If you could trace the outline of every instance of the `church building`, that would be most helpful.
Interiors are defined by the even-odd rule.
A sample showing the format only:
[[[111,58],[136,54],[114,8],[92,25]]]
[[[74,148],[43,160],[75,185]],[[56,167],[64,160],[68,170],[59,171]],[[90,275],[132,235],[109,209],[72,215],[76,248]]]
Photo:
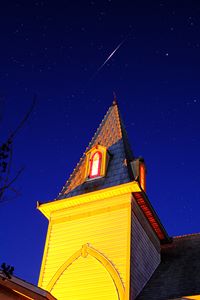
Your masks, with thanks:
[[[146,192],[146,168],[144,159],[135,157],[132,152],[129,144],[127,135],[116,99],[107,112],[85,152],[58,196],[55,200],[47,203],[38,203],[37,209],[49,220],[48,229],[41,268],[38,286],[47,291],[58,300],[161,300],[173,299],[200,299],[200,234],[194,234],[170,238],[152,206]]]

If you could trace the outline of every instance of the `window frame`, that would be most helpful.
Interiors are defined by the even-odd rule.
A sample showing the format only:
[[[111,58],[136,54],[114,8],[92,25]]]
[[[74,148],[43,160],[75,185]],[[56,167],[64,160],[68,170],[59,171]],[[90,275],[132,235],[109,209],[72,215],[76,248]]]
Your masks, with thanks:
[[[107,152],[107,148],[99,144],[98,144],[94,146],[89,150],[85,153],[86,157],[85,164],[85,181],[95,180],[96,179],[100,178],[105,177],[107,169],[110,156],[108,150]],[[100,158],[98,168],[98,174],[93,176],[91,174],[93,158],[97,152],[99,152]]]
[[[102,156],[102,152],[98,150],[97,151],[93,153],[91,159],[90,157],[89,168],[89,172],[88,179],[96,178],[97,177],[101,176],[101,172]],[[98,167],[97,174],[93,175],[90,174],[92,174],[92,170],[94,162],[94,158],[97,153],[99,155],[98,162]]]

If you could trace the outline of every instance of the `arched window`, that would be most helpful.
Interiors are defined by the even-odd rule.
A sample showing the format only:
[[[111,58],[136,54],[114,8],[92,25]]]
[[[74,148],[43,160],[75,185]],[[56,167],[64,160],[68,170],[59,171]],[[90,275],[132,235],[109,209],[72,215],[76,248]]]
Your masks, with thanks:
[[[99,144],[95,145],[90,149],[90,150],[85,153],[86,154],[85,167],[85,181],[87,181],[91,179],[97,179],[106,175],[106,172],[110,156],[109,152],[108,152],[106,147],[102,146]]]
[[[96,151],[92,156],[90,161],[90,165],[89,178],[93,178],[101,175],[101,169],[102,153],[100,151]]]

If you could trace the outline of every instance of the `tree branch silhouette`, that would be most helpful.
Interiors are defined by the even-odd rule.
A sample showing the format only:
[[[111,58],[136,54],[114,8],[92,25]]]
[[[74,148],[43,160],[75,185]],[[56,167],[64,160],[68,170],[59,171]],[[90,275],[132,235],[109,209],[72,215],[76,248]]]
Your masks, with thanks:
[[[14,140],[19,131],[21,130],[29,118],[33,111],[36,104],[36,96],[34,96],[33,99],[32,103],[30,107],[27,112],[14,130],[10,133],[8,137],[4,143],[0,144],[0,201],[1,203],[4,199],[4,195],[6,191],[6,190],[11,189],[9,190],[15,191],[15,189],[11,188],[13,184],[19,177],[23,171],[24,167],[20,168],[16,173],[12,179],[11,176],[11,172],[13,153],[13,148]]]

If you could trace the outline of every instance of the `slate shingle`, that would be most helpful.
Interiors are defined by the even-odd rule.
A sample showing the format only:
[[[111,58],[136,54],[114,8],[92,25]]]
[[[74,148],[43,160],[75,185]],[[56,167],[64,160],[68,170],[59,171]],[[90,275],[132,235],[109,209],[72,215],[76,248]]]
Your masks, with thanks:
[[[140,294],[137,298],[137,300],[145,300],[149,299],[154,300],[163,300],[180,298],[186,296],[192,295],[196,295],[200,294],[200,233],[198,234],[194,234],[183,236],[173,238],[173,242],[169,244],[162,245],[161,252],[161,262],[157,269]]]
[[[107,173],[105,178],[97,179],[90,182],[85,182],[85,168],[86,158],[85,153],[80,160],[69,179],[64,186],[61,192],[56,200],[66,198],[101,189],[125,183],[133,180],[133,176],[129,163],[133,159],[133,155],[128,142],[127,134],[122,121],[117,103],[114,101],[112,105],[108,110],[103,120],[100,125],[86,150],[87,151],[95,145],[99,144],[106,147],[111,155],[111,158],[108,167]],[[127,165],[125,165],[124,161],[127,161]]]

